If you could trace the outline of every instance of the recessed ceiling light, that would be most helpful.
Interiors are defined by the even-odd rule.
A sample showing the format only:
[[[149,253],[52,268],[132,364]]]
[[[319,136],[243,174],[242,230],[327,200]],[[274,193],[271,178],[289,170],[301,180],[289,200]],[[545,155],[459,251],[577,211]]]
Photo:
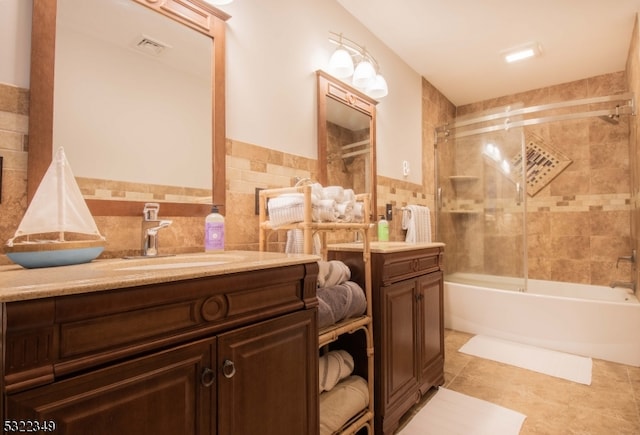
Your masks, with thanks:
[[[522,46],[503,52],[503,55],[506,62],[510,63],[529,58],[541,55],[541,49],[539,43],[531,43],[526,45]]]

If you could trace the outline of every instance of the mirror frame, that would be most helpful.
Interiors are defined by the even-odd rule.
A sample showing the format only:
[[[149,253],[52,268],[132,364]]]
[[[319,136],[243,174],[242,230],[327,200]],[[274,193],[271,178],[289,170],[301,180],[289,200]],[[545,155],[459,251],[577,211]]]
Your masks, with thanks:
[[[370,118],[370,148],[369,159],[371,167],[371,178],[368,192],[355,192],[358,193],[371,193],[371,205],[372,221],[376,221],[377,215],[377,174],[376,151],[376,106],[378,102],[367,95],[337,79],[324,71],[316,70],[317,80],[317,128],[318,176],[318,182],[324,186],[327,185],[328,171],[327,140],[328,136],[326,127],[327,117],[327,98],[330,98],[364,114]]]
[[[33,0],[31,54],[29,128],[28,162],[27,169],[27,199],[31,201],[52,159],[53,114],[57,0]],[[231,16],[199,0],[130,0],[149,8],[205,35],[212,38],[212,201],[219,206],[221,213],[225,213],[226,178],[225,163],[226,152],[225,109],[225,22]],[[132,201],[104,199],[85,199],[93,216],[141,216],[145,201]],[[161,202],[163,216],[204,216],[211,212],[211,204],[200,204]]]

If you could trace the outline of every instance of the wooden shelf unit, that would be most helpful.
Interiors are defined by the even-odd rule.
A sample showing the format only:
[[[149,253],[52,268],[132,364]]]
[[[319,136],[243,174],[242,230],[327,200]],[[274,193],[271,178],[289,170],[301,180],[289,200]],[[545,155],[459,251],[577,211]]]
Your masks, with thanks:
[[[369,435],[374,435],[374,361],[372,307],[372,284],[370,238],[370,234],[374,225],[371,221],[370,200],[371,194],[356,194],[356,201],[364,203],[364,222],[315,222],[312,218],[312,189],[310,185],[286,188],[264,189],[259,192],[259,246],[261,251],[268,251],[269,237],[273,233],[295,229],[302,230],[304,239],[303,249],[305,254],[313,254],[313,241],[315,233],[320,236],[321,244],[321,252],[320,256],[323,260],[327,260],[327,243],[326,236],[328,232],[344,231],[358,234],[363,245],[362,256],[364,268],[364,290],[367,302],[365,315],[348,319],[320,330],[318,340],[318,347],[322,348],[334,342],[344,335],[362,331],[366,339],[366,378],[369,394],[369,404],[367,408],[354,416],[340,429],[339,434],[355,434],[366,428]],[[301,221],[277,226],[272,225],[267,216],[267,203],[270,198],[293,193],[302,193],[304,198],[304,213]]]

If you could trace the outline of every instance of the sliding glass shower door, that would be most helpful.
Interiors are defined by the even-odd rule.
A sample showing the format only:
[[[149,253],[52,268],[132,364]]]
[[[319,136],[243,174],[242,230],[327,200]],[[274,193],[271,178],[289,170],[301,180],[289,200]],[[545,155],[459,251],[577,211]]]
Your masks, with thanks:
[[[523,127],[509,128],[509,120],[492,121],[492,113],[483,113],[456,119],[456,124],[437,128],[436,161],[437,212],[436,217],[437,239],[446,243],[445,268],[445,280],[522,291],[526,288],[526,263],[525,196],[524,167],[526,160]]]

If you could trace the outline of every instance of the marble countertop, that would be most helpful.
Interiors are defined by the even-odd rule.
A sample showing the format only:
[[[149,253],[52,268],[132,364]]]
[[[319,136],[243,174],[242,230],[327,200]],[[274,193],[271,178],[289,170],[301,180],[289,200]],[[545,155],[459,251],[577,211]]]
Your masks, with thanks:
[[[252,251],[221,251],[213,253],[185,254],[154,258],[114,259],[96,260],[84,264],[36,269],[25,269],[18,265],[0,266],[0,302],[8,302],[108,290],[113,289],[214,276],[270,268],[315,262],[321,258],[313,255],[292,254]]]
[[[398,241],[381,242],[377,241],[370,243],[370,249],[372,253],[386,253],[407,251],[445,246],[445,244],[440,242],[422,243],[409,243]],[[349,243],[332,244],[328,245],[328,250],[341,251],[362,251],[363,247],[363,242],[353,242]]]

